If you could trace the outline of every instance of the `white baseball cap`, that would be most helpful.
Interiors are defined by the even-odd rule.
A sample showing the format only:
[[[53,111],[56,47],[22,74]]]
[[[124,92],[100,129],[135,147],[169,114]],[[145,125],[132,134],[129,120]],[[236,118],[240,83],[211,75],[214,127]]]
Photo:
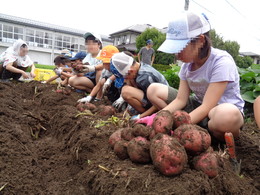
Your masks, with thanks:
[[[84,39],[86,39],[90,36],[94,36],[95,38],[95,40],[100,41],[102,45],[102,39],[100,35],[96,33],[88,32],[83,35]]]
[[[164,42],[159,48],[158,50],[167,53],[180,53],[190,42],[190,41],[198,36],[207,32],[210,31],[210,24],[205,14],[196,14],[192,12],[186,11],[185,11],[175,17],[173,21],[169,22],[168,28],[166,36],[166,40]]]
[[[128,55],[123,52],[119,52],[121,53],[117,53],[113,55],[111,61],[112,63],[120,74],[123,76],[126,76],[127,75],[129,70],[132,65],[134,60],[133,57],[132,57]]]

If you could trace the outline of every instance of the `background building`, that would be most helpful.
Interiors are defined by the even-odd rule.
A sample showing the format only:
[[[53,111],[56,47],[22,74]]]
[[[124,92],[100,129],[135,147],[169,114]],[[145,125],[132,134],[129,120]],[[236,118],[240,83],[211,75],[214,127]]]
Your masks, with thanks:
[[[149,24],[136,24],[124,29],[114,33],[110,34],[110,36],[113,40],[114,46],[118,47],[119,50],[123,51],[127,50],[132,52],[133,54],[137,50],[136,45],[136,40],[137,36],[141,34],[143,32],[148,28],[155,28],[155,27]],[[166,33],[166,30],[168,29],[157,29],[160,31],[164,33]]]
[[[36,21],[28,19],[7,15],[0,13],[0,53],[4,52],[8,47],[12,45],[14,41],[20,38],[27,42],[30,50],[29,55],[34,62],[41,64],[52,65],[55,57],[60,54],[62,49],[68,49],[74,52],[83,51],[85,50],[83,34],[87,31],[83,31],[55,25]],[[101,35],[104,46],[114,43],[108,36]]]
[[[240,52],[240,55],[244,56],[248,56],[252,58],[253,60],[253,64],[260,64],[260,55],[257,54],[252,52]]]

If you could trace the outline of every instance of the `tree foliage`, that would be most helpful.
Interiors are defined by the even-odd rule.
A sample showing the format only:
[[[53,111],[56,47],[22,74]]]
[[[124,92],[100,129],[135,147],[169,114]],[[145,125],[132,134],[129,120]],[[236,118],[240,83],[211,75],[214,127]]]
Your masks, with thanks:
[[[159,29],[153,28],[148,28],[136,38],[136,42],[137,52],[139,52],[142,47],[146,46],[146,42],[148,39],[152,39],[154,43],[153,48],[155,51],[155,59],[154,63],[157,64],[162,64],[166,65],[171,64],[174,62],[174,55],[170,54],[168,54],[158,51],[158,49],[165,40],[166,38],[166,34],[163,33],[158,30]]]

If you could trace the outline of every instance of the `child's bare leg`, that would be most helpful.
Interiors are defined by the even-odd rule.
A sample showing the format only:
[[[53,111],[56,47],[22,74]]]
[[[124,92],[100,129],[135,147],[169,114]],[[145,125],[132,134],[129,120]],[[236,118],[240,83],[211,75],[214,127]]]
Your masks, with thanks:
[[[213,135],[215,137],[220,140],[224,141],[224,134],[227,132],[231,132],[234,136],[235,138],[239,137],[240,131],[240,129],[244,123],[244,120],[242,115],[238,108],[234,105],[229,103],[224,103],[215,107],[210,111],[208,116],[210,120],[209,119],[208,125],[209,129]]]

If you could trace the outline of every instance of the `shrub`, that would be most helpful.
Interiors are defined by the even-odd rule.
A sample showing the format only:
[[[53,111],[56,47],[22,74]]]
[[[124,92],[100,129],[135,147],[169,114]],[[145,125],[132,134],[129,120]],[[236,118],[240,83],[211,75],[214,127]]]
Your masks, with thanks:
[[[169,66],[171,66],[171,69],[167,69],[166,71],[160,71],[164,76],[168,82],[170,86],[176,89],[178,89],[180,80],[178,74],[180,70],[180,66],[174,65],[173,64]]]
[[[253,103],[256,98],[260,95],[260,65],[254,64],[247,68],[238,68],[238,70],[240,74],[240,87],[242,98],[247,102]]]

